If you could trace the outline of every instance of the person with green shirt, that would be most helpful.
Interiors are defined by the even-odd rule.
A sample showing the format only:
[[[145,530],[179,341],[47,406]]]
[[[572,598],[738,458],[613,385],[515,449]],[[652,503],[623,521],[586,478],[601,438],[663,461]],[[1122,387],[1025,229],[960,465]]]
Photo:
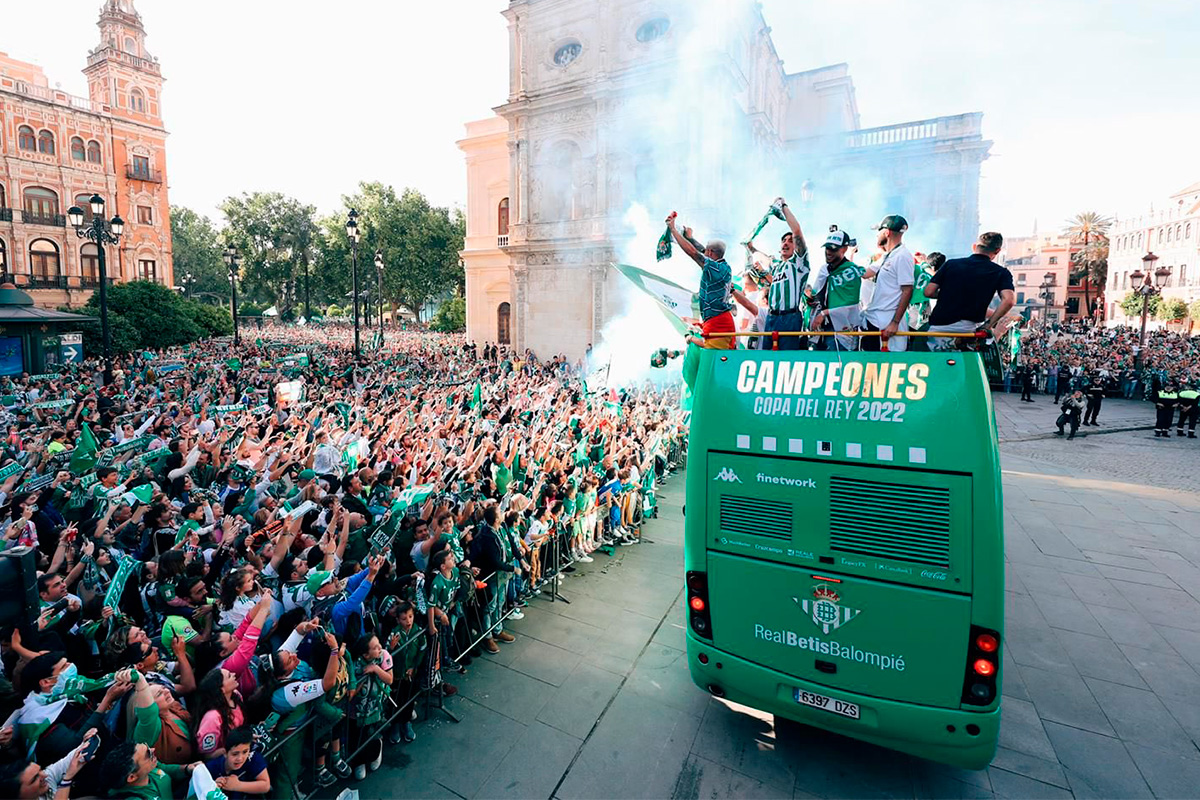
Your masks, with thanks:
[[[142,743],[120,742],[108,753],[101,765],[101,779],[108,796],[119,798],[144,798],[148,800],[159,800],[178,796],[173,789],[173,783],[178,782],[182,786],[200,762],[184,765],[160,764],[152,746]]]
[[[851,239],[845,231],[831,230],[825,242],[825,263],[818,268],[809,287],[813,294],[820,297],[824,291],[823,309],[813,320],[813,329],[821,330],[827,321],[835,331],[857,331],[863,324],[860,304],[861,284],[865,269],[846,259]],[[839,335],[832,337],[832,349],[853,351],[858,349],[857,337]]]
[[[923,289],[946,261],[946,256],[939,252],[933,252],[924,258],[916,257],[914,267],[914,286],[913,297],[910,303],[910,326],[915,329],[921,327],[927,321],[931,307],[930,298],[925,296]]]

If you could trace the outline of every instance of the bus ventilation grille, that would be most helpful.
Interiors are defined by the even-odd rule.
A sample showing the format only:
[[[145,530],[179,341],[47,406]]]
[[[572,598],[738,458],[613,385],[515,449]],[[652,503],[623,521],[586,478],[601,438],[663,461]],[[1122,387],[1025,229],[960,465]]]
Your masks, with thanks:
[[[948,489],[898,484],[834,477],[830,481],[830,544],[832,551],[949,568],[950,534],[950,506]]]
[[[793,508],[790,503],[737,497],[726,495],[721,497],[720,512],[720,527],[723,532],[767,537],[790,541],[792,537],[793,521]]]

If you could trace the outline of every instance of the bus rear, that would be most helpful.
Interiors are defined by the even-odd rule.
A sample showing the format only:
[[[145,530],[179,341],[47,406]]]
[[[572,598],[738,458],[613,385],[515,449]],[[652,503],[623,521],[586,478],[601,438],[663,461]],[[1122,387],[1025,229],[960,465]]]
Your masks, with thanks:
[[[686,484],[685,565],[689,607],[688,652],[692,680],[713,694],[780,716],[915,755],[967,768],[985,768],[994,754],[998,735],[1003,602],[1002,500],[995,425],[986,375],[978,354],[775,352],[702,350],[698,354]]]

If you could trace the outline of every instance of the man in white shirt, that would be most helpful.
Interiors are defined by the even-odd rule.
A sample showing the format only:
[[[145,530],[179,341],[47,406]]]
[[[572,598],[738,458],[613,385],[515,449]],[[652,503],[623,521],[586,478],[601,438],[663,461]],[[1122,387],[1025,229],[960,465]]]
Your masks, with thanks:
[[[883,219],[878,227],[878,244],[885,254],[879,266],[866,269],[864,279],[875,281],[875,289],[864,315],[867,330],[882,332],[887,339],[887,349],[892,352],[904,352],[908,347],[908,337],[902,334],[908,330],[907,311],[912,295],[915,276],[914,269],[914,257],[901,240],[909,225],[901,215],[889,215]],[[860,348],[865,351],[879,351],[880,338],[864,337]]]

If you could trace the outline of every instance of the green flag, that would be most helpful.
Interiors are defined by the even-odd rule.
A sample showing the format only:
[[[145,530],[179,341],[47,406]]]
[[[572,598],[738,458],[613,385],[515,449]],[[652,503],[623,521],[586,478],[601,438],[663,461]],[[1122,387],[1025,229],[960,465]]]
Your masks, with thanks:
[[[391,509],[394,514],[400,513],[411,506],[424,502],[434,490],[434,484],[424,484],[410,487],[401,491],[394,502]]]
[[[71,457],[69,468],[72,473],[78,475],[88,471],[94,466],[96,461],[97,443],[87,422],[83,422],[82,430]]]
[[[657,301],[666,311],[679,318],[700,318],[698,307],[695,303],[695,292],[691,290],[662,277],[630,265],[615,263],[611,265],[636,286]]]
[[[785,219],[782,209],[782,204],[778,203],[773,203],[747,239],[746,242],[752,241],[768,223],[772,217],[782,220]]]
[[[147,483],[135,487],[124,493],[122,498],[132,505],[135,500],[148,505],[153,497],[154,485]]]
[[[1018,358],[1020,351],[1021,329],[1014,326],[1010,333],[1010,354],[1012,359],[1014,360]]]
[[[474,387],[471,403],[470,404],[471,408],[476,410],[477,412],[482,413],[482,396],[481,383],[477,381]]]

